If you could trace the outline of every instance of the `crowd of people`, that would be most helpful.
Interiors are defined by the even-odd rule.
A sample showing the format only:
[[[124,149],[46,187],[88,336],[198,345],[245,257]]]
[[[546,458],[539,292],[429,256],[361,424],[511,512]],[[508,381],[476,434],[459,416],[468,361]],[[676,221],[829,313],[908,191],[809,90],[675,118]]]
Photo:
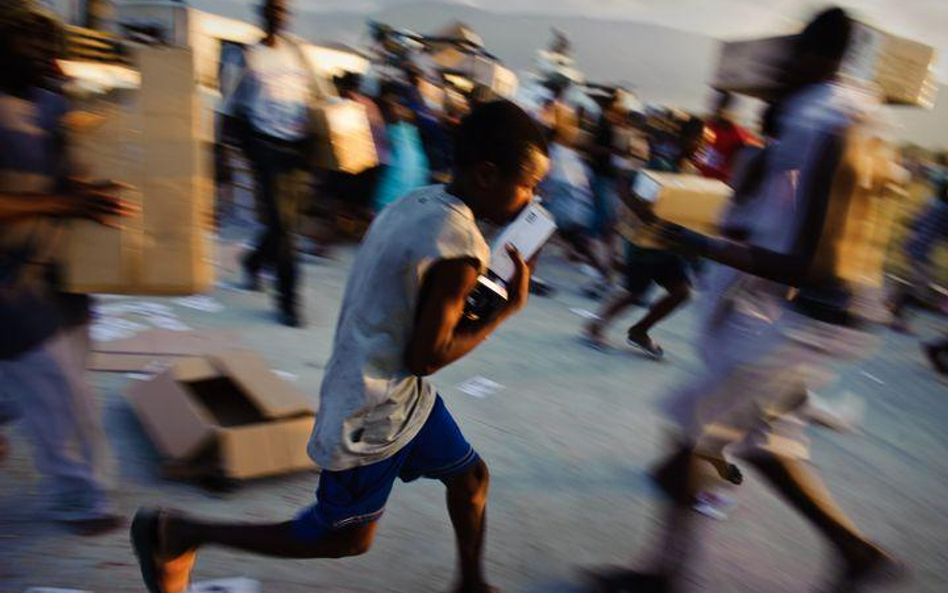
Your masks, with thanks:
[[[461,100],[434,84],[444,102],[432,102],[431,81],[411,67],[370,95],[355,74],[335,80],[341,96],[365,106],[380,166],[353,175],[333,174],[331,189],[371,210],[374,216],[351,266],[308,452],[321,469],[316,500],[291,519],[277,523],[216,522],[158,508],[141,508],[131,523],[131,540],[150,593],[183,593],[198,551],[212,545],[279,558],[338,558],[366,553],[395,482],[427,478],[443,482],[459,558],[458,593],[492,593],[482,566],[489,469],[461,432],[429,377],[472,351],[527,303],[535,264],[508,247],[515,271],[504,303],[492,315],[467,316],[468,299],[491,260],[479,222],[504,226],[539,195],[557,220],[563,243],[594,275],[588,293],[608,299],[584,332],[592,344],[603,347],[605,329],[626,307],[644,302],[652,282],[667,291],[627,333],[629,343],[656,359],[664,352],[649,332],[689,299],[697,270],[705,277],[698,345],[703,371],[668,394],[661,407],[676,424],[672,450],[651,474],[668,501],[667,531],[654,567],[594,574],[593,585],[603,592],[663,593],[678,590],[697,535],[692,528],[692,504],[709,476],[737,484],[744,479],[737,462],[751,466],[828,540],[841,564],[830,591],[850,592],[899,574],[902,566],[858,529],[805,462],[808,389],[826,383],[836,365],[868,356],[876,341],[869,329],[918,299],[906,288],[885,301],[861,255],[865,236],[887,221],[869,216],[860,151],[849,143],[866,118],[866,105],[836,79],[854,24],[842,9],[822,11],[795,39],[781,90],[770,99],[757,136],[738,125],[729,114],[731,95],[717,94],[710,117],[629,111],[617,91],[602,94],[596,115],[568,103],[561,79],[547,83],[548,97],[531,113],[480,88]],[[63,294],[39,234],[42,223],[81,217],[107,224],[130,212],[109,183],[85,183],[66,167],[68,148],[61,141],[65,108],[47,39],[55,21],[31,0],[0,8],[0,139],[0,222],[5,229],[0,271],[0,422],[21,416],[32,434],[37,468],[52,480],[55,514],[83,534],[100,534],[122,524],[109,504],[104,434],[84,368],[88,347],[88,298]],[[251,165],[264,230],[242,262],[246,285],[259,290],[262,269],[276,270],[280,319],[289,326],[302,326],[295,222],[307,177],[310,78],[294,45],[283,36],[287,12],[284,0],[266,0],[261,10],[266,36],[248,51],[245,71],[226,100],[221,131],[240,146]],[[643,169],[700,174],[730,184],[735,194],[716,237],[661,220],[632,189]],[[937,191],[905,247],[914,260],[914,288],[931,282],[931,250],[945,237],[947,176],[944,159],[924,170]],[[940,373],[946,371],[946,342],[926,349]],[[612,289],[616,269],[624,271],[625,292]],[[28,233],[14,237],[13,225],[25,222]]]

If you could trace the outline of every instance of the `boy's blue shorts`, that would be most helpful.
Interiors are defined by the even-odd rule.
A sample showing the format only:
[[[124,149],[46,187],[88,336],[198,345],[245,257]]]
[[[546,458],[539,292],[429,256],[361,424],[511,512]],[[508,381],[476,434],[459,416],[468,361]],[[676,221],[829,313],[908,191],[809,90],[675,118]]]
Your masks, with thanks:
[[[441,398],[437,396],[432,411],[419,433],[403,448],[390,458],[371,464],[337,472],[324,470],[321,474],[317,492],[317,502],[299,513],[294,522],[295,533],[303,540],[312,541],[321,538],[330,532],[372,522],[380,518],[397,477],[406,483],[421,478],[444,480],[463,472],[479,461],[479,456],[465,439]]]

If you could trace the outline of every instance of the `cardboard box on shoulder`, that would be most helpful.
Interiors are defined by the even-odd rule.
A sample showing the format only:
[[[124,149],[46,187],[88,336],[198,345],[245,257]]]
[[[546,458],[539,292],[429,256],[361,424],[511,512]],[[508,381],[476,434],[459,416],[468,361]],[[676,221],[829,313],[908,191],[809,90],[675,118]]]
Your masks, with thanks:
[[[717,235],[720,219],[731,198],[733,191],[729,186],[721,181],[690,174],[682,174],[651,171],[641,171],[637,177],[633,191],[640,198],[653,204],[654,213],[660,218],[704,234]]]
[[[352,101],[335,98],[328,98],[320,101],[311,108],[310,112],[313,122],[316,144],[314,158],[314,165],[320,168],[356,174],[378,165],[378,157],[367,114],[364,106]]]
[[[876,85],[887,103],[933,108],[937,91],[933,68],[937,52],[930,46],[891,34],[863,23],[856,23],[849,48],[840,69],[841,74]],[[784,67],[791,55],[795,36],[782,36],[722,43],[717,68],[711,86],[718,89],[768,99],[778,87]]]
[[[314,409],[300,392],[274,374],[260,357],[250,352],[229,351],[219,354],[178,360],[167,370],[148,382],[135,382],[128,395],[146,431],[161,453],[172,462],[197,465],[212,474],[237,479],[255,478],[316,468],[306,451],[314,420]]]
[[[131,102],[106,104],[90,123],[71,130],[71,150],[79,164],[78,169],[93,178],[119,180],[134,188],[123,192],[123,197],[139,206],[139,212],[122,220],[118,229],[80,221],[70,224],[62,251],[65,290],[80,293],[99,292],[124,294],[186,295],[211,290],[214,281],[213,246],[210,232],[213,204],[211,155],[199,136],[199,118],[203,116],[196,94],[192,52],[182,48],[138,47],[134,57],[141,74],[141,88]]]

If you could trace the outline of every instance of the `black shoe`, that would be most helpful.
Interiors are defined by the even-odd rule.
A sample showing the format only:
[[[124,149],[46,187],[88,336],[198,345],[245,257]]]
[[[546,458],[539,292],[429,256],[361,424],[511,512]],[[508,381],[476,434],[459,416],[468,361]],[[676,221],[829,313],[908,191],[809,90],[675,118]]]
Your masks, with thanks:
[[[278,319],[281,324],[293,328],[303,328],[305,325],[303,318],[295,308],[286,308],[280,310],[278,313]]]
[[[239,288],[246,290],[256,292],[262,291],[262,284],[260,279],[259,270],[256,270],[249,262],[247,257],[242,260],[241,265],[243,278]]]

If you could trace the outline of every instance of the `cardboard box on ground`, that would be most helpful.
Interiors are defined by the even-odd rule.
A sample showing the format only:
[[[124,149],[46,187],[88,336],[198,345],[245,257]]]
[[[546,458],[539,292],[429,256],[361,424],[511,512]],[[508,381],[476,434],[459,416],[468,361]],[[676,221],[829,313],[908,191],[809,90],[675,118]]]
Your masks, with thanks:
[[[315,411],[300,392],[274,374],[259,356],[246,351],[228,351],[213,355],[180,359],[150,381],[134,382],[128,394],[137,415],[161,454],[173,463],[191,465],[199,472],[236,479],[256,478],[316,468],[307,455],[307,443],[313,425]]]
[[[85,221],[72,222],[65,235],[60,258],[64,265],[64,282],[66,291],[84,293],[183,295],[210,290],[213,286],[212,241],[210,231],[213,203],[210,153],[200,138],[203,115],[197,90],[192,53],[188,49],[139,46],[134,51],[135,65],[142,75],[139,92],[123,93],[120,98],[102,97],[81,102],[77,108],[92,115],[72,118],[80,123],[70,129],[71,152],[77,172],[92,179],[111,179],[131,185],[132,189],[122,191],[122,197],[138,206],[141,211],[120,221],[120,228],[111,228]]]
[[[857,80],[875,84],[887,103],[933,108],[937,91],[933,67],[937,52],[930,46],[891,34],[863,23],[857,23],[849,49],[841,67],[841,73]],[[780,75],[792,49],[794,36],[782,36],[722,43],[718,64],[711,86],[715,88],[767,99],[778,86]]]

